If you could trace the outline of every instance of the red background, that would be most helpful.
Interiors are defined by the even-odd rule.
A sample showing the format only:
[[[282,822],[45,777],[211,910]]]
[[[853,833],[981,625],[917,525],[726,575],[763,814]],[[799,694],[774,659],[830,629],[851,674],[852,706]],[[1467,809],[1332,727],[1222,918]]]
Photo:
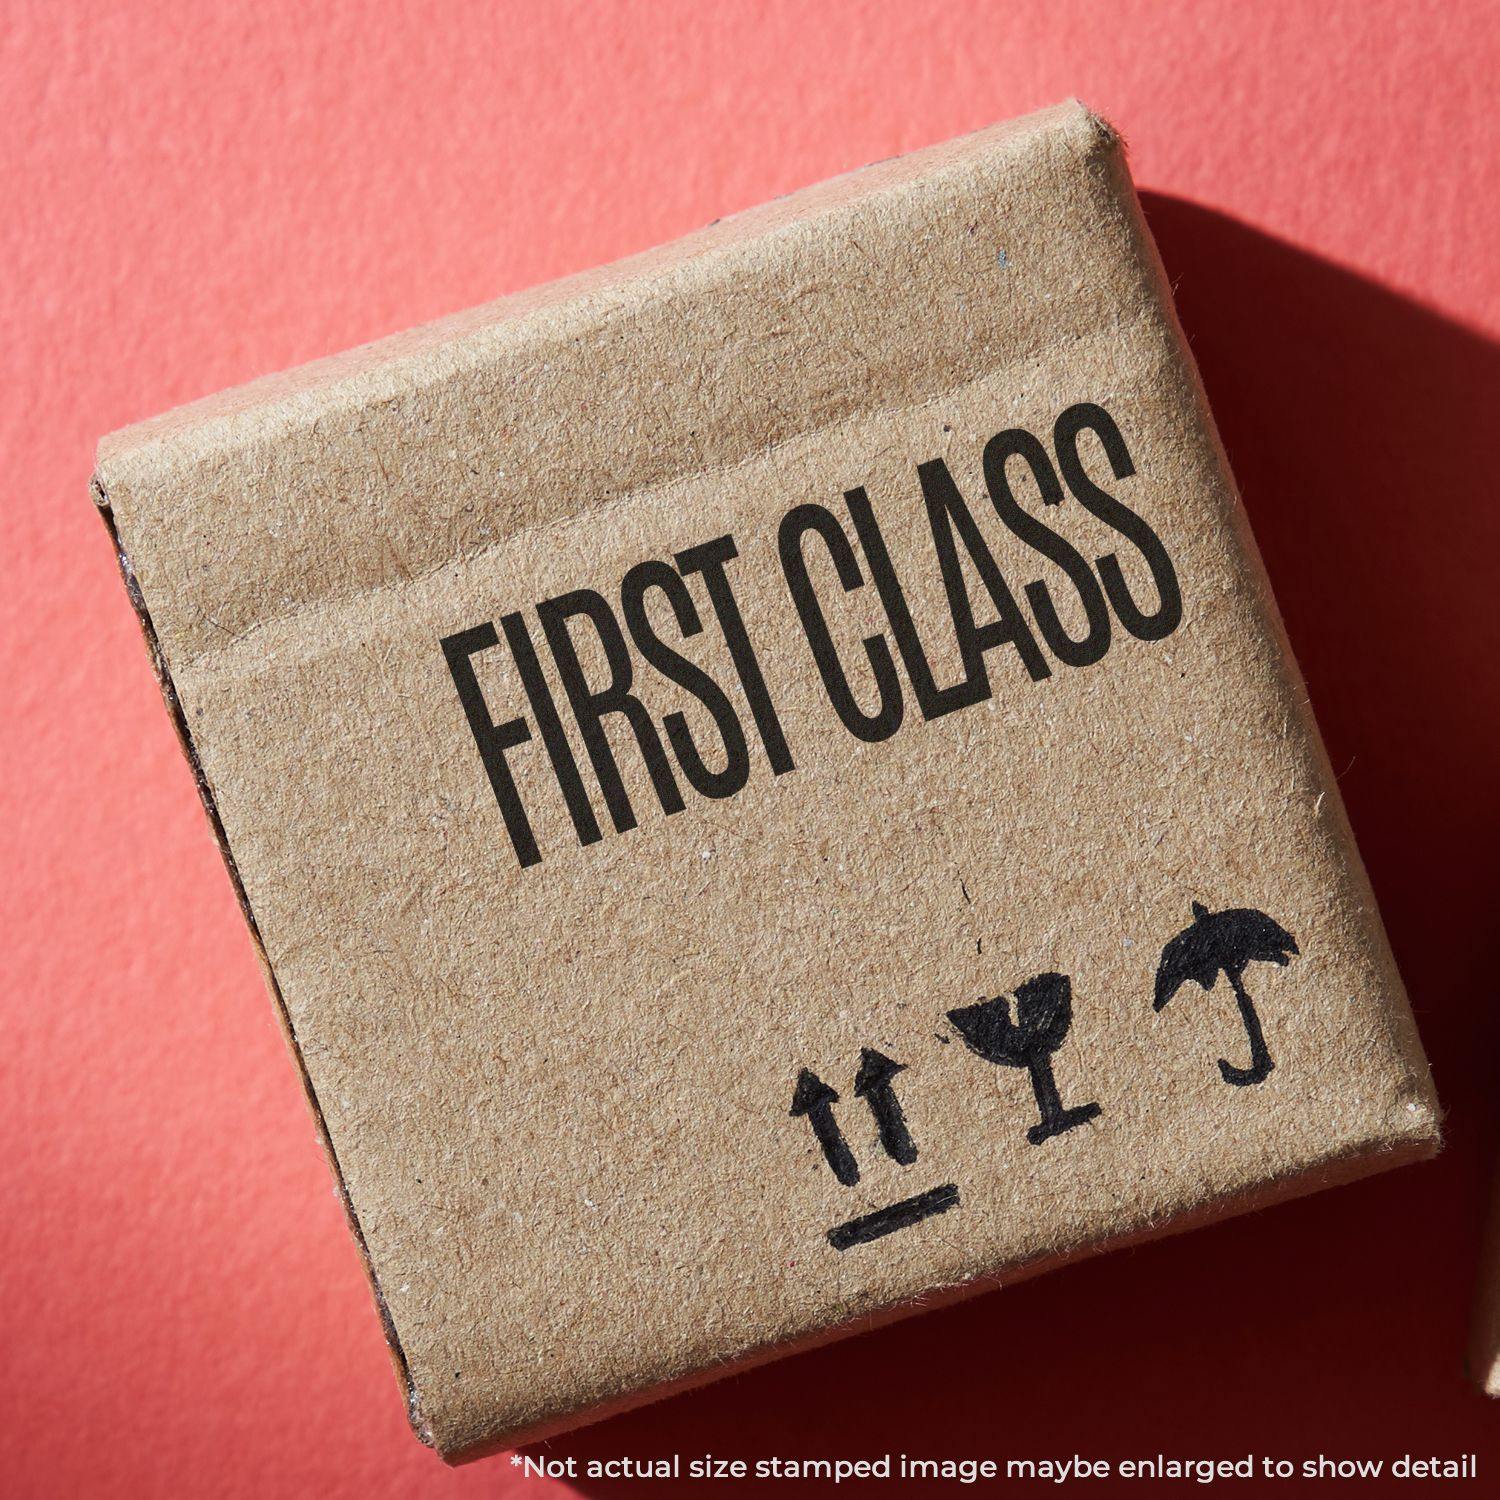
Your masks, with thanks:
[[[1348,802],[1450,1112],[1450,1146],[1438,1162],[1093,1264],[720,1384],[552,1444],[552,1453],[1188,1455],[1376,1456],[1471,1451],[1500,1466],[1500,1411],[1464,1386],[1461,1359],[1495,1113],[1496,541],[1500,192],[1494,120],[1500,14],[1480,3],[1002,4],[323,5],[5,4],[0,42],[3,444],[3,1029],[0,1033],[0,1364],[7,1401],[0,1484],[9,1494],[414,1495],[556,1490],[499,1460],[451,1473],[409,1436],[369,1296],[223,872],[85,490],[97,435],[186,399],[648,245],[801,184],[1076,93],[1122,127]]]

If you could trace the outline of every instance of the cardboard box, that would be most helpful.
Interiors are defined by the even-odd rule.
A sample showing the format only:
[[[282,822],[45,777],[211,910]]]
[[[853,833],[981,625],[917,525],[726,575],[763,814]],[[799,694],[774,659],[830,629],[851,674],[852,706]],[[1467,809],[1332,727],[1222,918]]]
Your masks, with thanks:
[[[418,1434],[449,1458],[530,1436],[926,1302],[1427,1154],[1437,1145],[1435,1099],[1404,995],[1122,157],[1110,127],[1072,103],[798,193],[659,250],[187,408],[104,440],[95,485],[163,684],[243,901],[365,1255]]]
[[[1492,1190],[1480,1260],[1478,1287],[1471,1325],[1468,1355],[1468,1372],[1471,1378],[1487,1396],[1500,1397],[1500,1176],[1496,1177]]]

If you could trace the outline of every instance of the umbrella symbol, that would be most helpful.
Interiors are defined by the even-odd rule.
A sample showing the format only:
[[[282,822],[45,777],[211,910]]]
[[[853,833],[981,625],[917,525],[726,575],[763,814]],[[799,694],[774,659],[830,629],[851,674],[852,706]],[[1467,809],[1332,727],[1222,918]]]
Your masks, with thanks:
[[[1065,1040],[1072,1021],[1071,982],[1065,974],[1047,973],[1029,979],[1016,988],[1016,1015],[1013,1022],[1007,998],[1001,996],[946,1013],[970,1050],[992,1064],[1028,1069],[1041,1120],[1027,1131],[1027,1139],[1036,1146],[1101,1114],[1098,1102],[1064,1108],[1054,1077],[1051,1058]]]
[[[1251,1047],[1251,1065],[1241,1069],[1220,1058],[1219,1067],[1226,1084],[1243,1086],[1261,1083],[1274,1068],[1255,1005],[1242,980],[1244,969],[1253,962],[1270,962],[1284,967],[1300,950],[1292,935],[1265,913],[1252,909],[1228,909],[1212,914],[1200,902],[1192,902],[1194,922],[1165,945],[1156,974],[1154,1007],[1159,1012],[1183,984],[1191,980],[1207,992],[1213,987],[1220,971],[1226,976],[1235,995]]]

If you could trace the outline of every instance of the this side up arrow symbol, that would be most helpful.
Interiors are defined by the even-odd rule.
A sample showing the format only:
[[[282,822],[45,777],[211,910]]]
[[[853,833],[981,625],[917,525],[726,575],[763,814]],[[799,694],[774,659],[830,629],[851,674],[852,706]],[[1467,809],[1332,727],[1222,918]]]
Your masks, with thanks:
[[[833,1116],[832,1106],[839,1101],[840,1095],[809,1069],[803,1068],[798,1078],[790,1111],[791,1117],[806,1116],[829,1167],[842,1185],[851,1186],[857,1184],[860,1176],[857,1164],[847,1145]]]
[[[889,1156],[901,1165],[910,1165],[916,1161],[918,1153],[905,1121],[902,1108],[894,1093],[892,1079],[906,1067],[870,1047],[862,1050],[860,1066],[854,1084],[854,1095],[865,1098],[874,1117],[882,1146]]]

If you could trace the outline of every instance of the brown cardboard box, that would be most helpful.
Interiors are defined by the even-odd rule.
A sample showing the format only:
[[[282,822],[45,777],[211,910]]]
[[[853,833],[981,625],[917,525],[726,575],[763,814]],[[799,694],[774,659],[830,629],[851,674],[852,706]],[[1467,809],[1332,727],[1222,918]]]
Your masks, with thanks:
[[[1500,1397],[1500,1177],[1496,1178],[1492,1192],[1480,1263],[1480,1275],[1470,1334],[1468,1366],[1470,1377],[1489,1396]]]
[[[663,249],[181,410],[104,440],[96,486],[167,694],[246,907],[375,1285],[418,1435],[452,1458],[932,1300],[1430,1153],[1436,1106],[1403,991],[1113,133],[1073,103],[802,192]]]

